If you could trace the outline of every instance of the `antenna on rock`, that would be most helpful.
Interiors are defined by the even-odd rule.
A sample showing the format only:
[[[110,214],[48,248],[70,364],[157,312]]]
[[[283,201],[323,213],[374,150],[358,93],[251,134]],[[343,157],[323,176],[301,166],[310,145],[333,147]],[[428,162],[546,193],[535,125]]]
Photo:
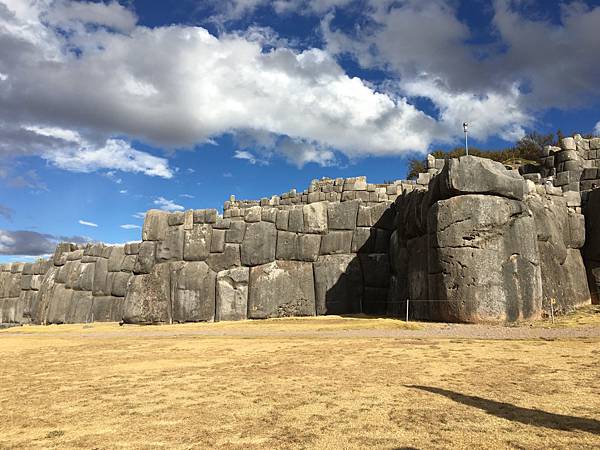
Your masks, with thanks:
[[[463,128],[465,136],[465,144],[466,156],[470,155],[469,154],[468,147],[468,129],[469,123],[467,122],[463,122]]]

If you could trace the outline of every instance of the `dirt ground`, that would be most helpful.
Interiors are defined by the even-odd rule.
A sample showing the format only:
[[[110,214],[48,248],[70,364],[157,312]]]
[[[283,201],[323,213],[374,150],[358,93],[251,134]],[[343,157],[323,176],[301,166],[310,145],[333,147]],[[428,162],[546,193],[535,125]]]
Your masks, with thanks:
[[[0,448],[84,448],[93,449],[146,448],[184,449],[199,448],[529,448],[600,448],[600,307],[591,307],[576,315],[557,319],[557,323],[524,324],[517,327],[428,324],[382,319],[327,317],[246,322],[142,327],[105,324],[13,328],[0,331]]]

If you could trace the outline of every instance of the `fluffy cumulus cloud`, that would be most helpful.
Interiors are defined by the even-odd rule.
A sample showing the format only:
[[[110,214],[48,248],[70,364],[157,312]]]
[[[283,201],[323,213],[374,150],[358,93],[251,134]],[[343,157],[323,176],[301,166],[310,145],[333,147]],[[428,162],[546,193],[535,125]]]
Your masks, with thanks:
[[[474,32],[458,18],[455,1],[362,0],[361,27],[351,30],[337,28],[335,18],[340,8],[353,8],[357,2],[349,0],[234,0],[205,2],[223,24],[268,7],[280,14],[311,14],[325,17],[320,28],[327,47],[295,50],[268,28],[257,26],[230,33],[225,26],[217,37],[202,27],[179,25],[150,28],[139,25],[135,13],[116,2],[94,3],[60,0],[0,0],[0,97],[4,106],[0,111],[0,156],[36,154],[62,169],[74,171],[119,170],[171,179],[174,172],[167,159],[133,148],[133,140],[172,150],[197,146],[227,132],[241,140],[250,135],[253,146],[241,146],[235,156],[256,164],[278,154],[297,166],[311,162],[323,165],[335,164],[337,151],[349,157],[398,154],[427,150],[434,141],[451,142],[461,135],[460,124],[465,120],[472,122],[472,135],[481,139],[496,135],[510,140],[520,136],[533,121],[537,110],[554,106],[575,106],[596,95],[600,66],[590,61],[600,50],[597,30],[600,25],[600,7],[593,9],[575,1],[563,7],[560,24],[527,18],[514,6],[528,3],[495,0],[491,25],[495,42],[474,45]],[[366,68],[382,68],[394,74],[394,82],[378,87],[345,73],[336,58],[348,53]],[[429,99],[434,109],[426,114],[415,106],[420,98]]]
[[[132,12],[113,4],[94,4],[93,14],[80,4],[78,9],[59,1],[22,2],[18,0],[0,0],[0,32],[4,51],[0,58],[0,70],[7,78],[0,82],[0,92],[5,106],[0,113],[0,128],[7,137],[0,146],[2,154],[38,154],[65,170],[87,171],[105,169],[132,171],[169,178],[172,174],[167,161],[132,148],[130,142],[135,139],[170,149],[194,146],[226,132],[272,134],[310,145],[295,146],[298,153],[306,149],[309,155],[290,155],[290,145],[285,156],[294,161],[321,161],[324,157],[314,155],[324,150],[327,161],[332,149],[339,149],[349,156],[387,154],[426,149],[436,132],[436,122],[404,100],[378,92],[362,80],[347,76],[338,63],[325,51],[313,48],[301,51],[280,47],[265,51],[260,43],[241,34],[223,34],[217,37],[200,27],[172,26],[152,29],[132,24]],[[97,26],[85,27],[86,22],[92,22]],[[61,28],[68,25],[68,34]],[[96,13],[106,7],[106,13]]]
[[[458,18],[457,2],[447,0],[415,1],[373,0],[367,2],[365,25],[350,32],[334,27],[335,13],[331,10],[322,22],[322,30],[331,54],[351,54],[364,67],[385,69],[399,76],[395,87],[398,93],[412,99],[427,98],[438,112],[437,122],[443,129],[441,136],[456,133],[462,121],[472,122],[471,132],[475,137],[484,138],[494,135],[510,140],[523,135],[525,127],[534,125],[537,112],[551,107],[567,108],[598,100],[597,86],[600,79],[600,67],[590,63],[590,58],[600,51],[600,43],[596,31],[600,25],[600,7],[592,8],[577,0],[561,4],[560,24],[544,18],[542,14],[524,14],[523,9],[535,3],[504,0],[495,0],[491,6],[492,17],[490,25],[492,42],[477,43],[476,33]]]
[[[596,136],[600,136],[600,121],[595,125],[594,132],[594,133]]]
[[[82,243],[89,242],[89,239],[79,236],[59,236],[31,231],[21,230],[12,231],[0,229],[0,255],[18,255],[39,256],[53,253],[58,242],[67,242]]]

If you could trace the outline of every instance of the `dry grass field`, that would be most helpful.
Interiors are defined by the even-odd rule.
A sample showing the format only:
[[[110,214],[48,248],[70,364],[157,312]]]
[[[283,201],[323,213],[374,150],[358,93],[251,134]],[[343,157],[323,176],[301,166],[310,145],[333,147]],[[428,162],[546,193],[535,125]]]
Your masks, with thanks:
[[[600,448],[600,336],[518,339],[505,333],[520,329],[503,327],[500,339],[466,339],[458,327],[455,338],[436,335],[442,324],[406,324],[395,320],[324,317],[251,322],[139,327],[104,324],[14,328],[0,331],[0,449],[41,448],[131,449],[252,448],[545,448]],[[600,316],[596,308],[576,317],[560,319],[553,328],[571,329],[586,326],[588,331],[600,328]]]

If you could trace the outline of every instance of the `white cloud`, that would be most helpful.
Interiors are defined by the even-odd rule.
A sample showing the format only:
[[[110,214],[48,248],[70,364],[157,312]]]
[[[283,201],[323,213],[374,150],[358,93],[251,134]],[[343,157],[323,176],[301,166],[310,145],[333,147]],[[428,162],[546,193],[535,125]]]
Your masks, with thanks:
[[[119,193],[122,194],[126,194],[129,192],[126,190],[120,190]]]
[[[600,65],[589,63],[600,51],[597,29],[600,23],[600,7],[591,9],[578,2],[563,8],[560,25],[525,18],[511,7],[515,2],[494,1],[492,24],[497,40],[490,45],[472,44],[474,34],[455,11],[455,1],[369,0],[363,24],[347,35],[334,28],[333,11],[353,3],[348,0],[239,0],[209,3],[226,20],[237,19],[262,7],[271,7],[278,13],[328,14],[322,26],[328,49],[292,50],[269,29],[257,26],[243,32],[212,35],[204,28],[179,25],[151,28],[136,25],[136,15],[116,2],[98,3],[5,0],[0,5],[0,38],[2,43],[0,95],[4,106],[0,111],[0,157],[35,154],[64,169],[85,172],[97,170],[122,170],[171,179],[174,172],[167,160],[132,148],[133,140],[174,149],[208,143],[224,133],[278,136],[260,148],[240,146],[238,156],[258,163],[279,154],[298,166],[310,162],[325,165],[335,162],[335,150],[349,157],[398,154],[427,150],[433,142],[454,142],[461,136],[460,123],[474,116],[474,137],[498,136],[513,139],[532,123],[536,108],[571,106],[594,97],[600,76]],[[333,57],[350,52],[363,66],[384,68],[398,74],[397,84],[377,87],[356,77],[349,77]],[[412,104],[417,96],[431,100],[434,111],[428,116]],[[282,136],[286,146],[276,146]]]
[[[418,1],[371,0],[365,10],[365,25],[346,32],[332,26],[334,13],[328,14],[322,22],[322,29],[329,51],[334,54],[351,54],[364,67],[385,69],[398,75],[395,91],[409,99],[427,98],[439,113],[437,134],[445,140],[460,134],[460,123],[468,119],[479,124],[472,129],[475,137],[484,138],[495,135],[511,140],[523,135],[524,127],[531,126],[540,111],[550,107],[565,109],[597,99],[597,87],[600,76],[600,67],[589,63],[589,55],[600,53],[600,43],[596,31],[600,25],[600,7],[590,8],[579,2],[564,3],[560,8],[560,24],[532,15],[526,16],[517,10],[530,2],[495,0],[490,10],[493,14],[491,24],[493,41],[477,44],[478,35],[458,16],[458,3],[444,0]]]
[[[196,198],[192,195],[185,193],[184,194],[180,194],[179,197],[191,199],[192,199]]]
[[[19,4],[19,14],[0,16],[0,25],[12,31],[26,26],[33,31],[26,36],[28,44],[23,48],[23,37],[16,39],[15,33],[4,31],[3,46],[11,56],[12,64],[0,64],[0,71],[9,75],[10,89],[2,91],[5,114],[0,111],[0,121],[15,126],[28,126],[29,133],[40,136],[33,127],[50,129],[58,128],[78,131],[79,139],[41,152],[44,157],[62,169],[82,171],[105,169],[133,171],[167,178],[173,175],[166,160],[133,149],[127,140],[134,139],[173,149],[194,146],[230,131],[282,135],[294,140],[318,144],[315,151],[339,149],[349,156],[393,154],[426,149],[436,131],[436,122],[402,99],[378,92],[358,78],[350,78],[327,52],[315,48],[299,52],[286,48],[263,49],[260,43],[237,34],[211,35],[205,28],[182,26],[151,28],[136,26],[126,32],[112,33],[102,29],[73,27],[72,34],[59,34],[40,19],[53,8],[31,9]],[[70,21],[87,19],[82,15],[69,16]],[[69,52],[74,46],[81,51],[76,56]],[[20,124],[18,117],[28,117],[28,123]],[[115,14],[129,12],[113,9],[111,17]]]
[[[138,219],[144,219],[146,214],[145,212],[138,212],[134,214],[133,213],[132,217]]]
[[[600,136],[600,120],[596,125],[594,129],[594,133],[596,136]]]
[[[137,20],[135,14],[123,7],[116,1],[112,1],[108,3],[79,2],[75,1],[57,0],[49,12],[45,17],[47,21],[53,25],[66,29],[79,28],[82,23],[88,23],[103,26],[120,31],[125,32],[129,31],[134,28]]]
[[[226,178],[232,178],[233,176],[234,175],[230,172],[225,172],[224,174],[223,172],[223,177]]]
[[[139,225],[131,224],[122,224],[124,225],[120,225],[120,228],[128,230],[136,229],[140,229],[141,228]]]
[[[95,223],[87,221],[81,220],[79,220],[78,223],[85,226],[93,227],[97,227],[99,226]]]
[[[127,172],[139,172],[152,176],[157,176],[170,179],[173,175],[166,159],[158,157],[133,149],[128,142],[118,139],[108,139],[102,145],[96,146],[82,138],[76,131],[52,127],[45,128],[33,126],[23,127],[39,135],[65,141],[65,145],[61,148],[56,148],[43,152],[41,156],[60,168],[76,172],[90,172],[101,169],[121,170]],[[114,177],[114,172],[108,171],[107,176]],[[122,179],[116,179],[117,184],[121,183]]]
[[[248,151],[243,150],[245,151],[236,150],[234,154],[234,158],[239,159],[246,160],[251,164],[256,164],[257,161],[254,155]]]
[[[161,197],[156,198],[153,203],[161,209],[167,211],[183,211],[185,208],[181,205],[177,204],[173,201],[160,196]]]

